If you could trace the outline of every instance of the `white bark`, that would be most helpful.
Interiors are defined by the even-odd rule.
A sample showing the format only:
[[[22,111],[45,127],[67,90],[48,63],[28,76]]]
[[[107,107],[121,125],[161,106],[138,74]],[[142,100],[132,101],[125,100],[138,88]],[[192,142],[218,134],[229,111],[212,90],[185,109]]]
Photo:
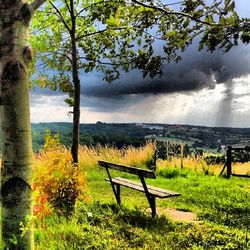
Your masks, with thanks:
[[[28,72],[29,64],[32,58],[32,54],[31,49],[28,45],[28,33],[29,23],[34,11],[45,1],[37,0],[30,6],[22,0],[6,0],[0,2],[0,94],[2,138],[2,157],[1,180],[1,192],[2,240],[4,245],[4,249],[33,249],[33,235],[32,228],[28,228],[28,230],[23,237],[20,228],[20,222],[27,226],[27,219],[32,216],[32,191],[31,187],[32,183],[32,156],[31,133],[29,103]],[[13,239],[17,239],[17,245],[13,244]]]

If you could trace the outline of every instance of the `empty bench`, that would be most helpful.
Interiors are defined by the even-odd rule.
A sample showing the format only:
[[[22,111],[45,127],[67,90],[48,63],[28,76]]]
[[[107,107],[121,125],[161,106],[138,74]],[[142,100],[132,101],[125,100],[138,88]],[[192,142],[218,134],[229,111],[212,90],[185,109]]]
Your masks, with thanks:
[[[120,186],[122,186],[136,190],[145,193],[151,209],[153,219],[156,215],[156,205],[155,198],[167,198],[181,195],[179,193],[148,185],[146,183],[144,178],[156,179],[154,171],[150,170],[146,170],[134,167],[117,164],[111,162],[103,161],[99,161],[99,166],[105,168],[108,176],[108,181],[110,181],[116,200],[119,205],[121,204],[120,191]],[[121,172],[125,172],[130,174],[137,175],[142,183],[137,182],[127,179],[119,177],[111,177],[109,169],[113,169]]]

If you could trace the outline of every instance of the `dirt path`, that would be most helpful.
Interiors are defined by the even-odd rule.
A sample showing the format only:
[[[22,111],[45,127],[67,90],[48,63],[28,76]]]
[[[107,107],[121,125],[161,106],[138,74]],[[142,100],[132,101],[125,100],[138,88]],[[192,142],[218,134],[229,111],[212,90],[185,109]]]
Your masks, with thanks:
[[[191,212],[187,212],[178,210],[171,208],[157,208],[157,215],[164,215],[174,221],[184,222],[189,223],[193,223],[198,224],[202,222],[197,219],[197,215],[195,213]]]

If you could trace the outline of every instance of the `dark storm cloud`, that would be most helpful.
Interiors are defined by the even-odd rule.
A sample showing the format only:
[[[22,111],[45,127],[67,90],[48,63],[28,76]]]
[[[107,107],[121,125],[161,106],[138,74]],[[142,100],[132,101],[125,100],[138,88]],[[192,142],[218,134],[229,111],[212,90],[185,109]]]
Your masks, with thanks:
[[[96,73],[95,82],[91,84],[86,83],[82,90],[82,95],[115,99],[119,99],[123,96],[143,94],[157,94],[179,92],[188,92],[198,90],[206,87],[213,88],[216,84],[229,82],[234,78],[242,76],[250,73],[250,59],[248,46],[240,46],[233,49],[227,54],[224,54],[220,51],[212,53],[208,52],[198,52],[195,46],[191,46],[183,55],[183,59],[178,64],[172,63],[165,66],[164,72],[161,78],[142,78],[141,72],[135,70],[127,74],[123,74],[119,81],[109,84],[102,81],[102,76],[97,74]]]
[[[81,106],[91,111],[95,111],[97,110],[100,112],[108,112],[106,113],[113,112],[120,112],[124,111],[131,105],[136,105],[136,104],[141,102],[147,98],[147,95],[141,95],[139,96],[123,96],[119,98],[111,99],[107,97],[84,96],[82,97]]]
[[[221,51],[213,53],[203,51],[199,52],[194,44],[183,55],[183,59],[178,63],[172,63],[165,66],[164,72],[161,78],[143,78],[141,72],[135,70],[127,74],[122,73],[120,80],[109,84],[102,80],[103,76],[100,72],[92,72],[88,74],[81,73],[81,92],[82,96],[81,101],[81,106],[93,111],[105,112],[122,111],[134,105],[144,102],[148,102],[151,95],[158,94],[150,101],[155,101],[163,95],[169,93],[175,93],[184,92],[190,95],[195,91],[205,88],[214,88],[215,84],[226,83],[226,90],[224,94],[223,102],[237,98],[232,92],[231,88],[233,87],[232,80],[234,78],[242,76],[250,73],[250,46],[240,46],[233,49],[227,54],[223,55]],[[50,96],[59,105],[64,103],[64,99],[68,96],[58,91],[55,92],[48,89],[42,89],[36,88],[31,94],[31,104],[37,106],[41,105],[46,101],[43,96]],[[222,108],[227,107],[223,103]]]

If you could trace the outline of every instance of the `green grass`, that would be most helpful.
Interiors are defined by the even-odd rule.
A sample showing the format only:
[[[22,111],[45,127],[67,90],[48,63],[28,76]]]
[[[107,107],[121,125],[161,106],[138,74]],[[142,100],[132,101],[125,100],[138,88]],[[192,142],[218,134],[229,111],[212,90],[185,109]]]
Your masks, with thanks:
[[[175,208],[180,210],[196,212],[202,223],[198,224],[193,224],[174,222],[163,216],[153,219],[146,210],[149,206],[144,194],[125,188],[121,188],[122,208],[115,206],[115,201],[110,184],[105,180],[106,174],[102,169],[92,168],[87,173],[89,193],[92,201],[88,206],[79,202],[73,216],[69,219],[52,215],[47,218],[43,226],[35,230],[36,249],[43,249],[166,249],[250,249],[249,241],[250,209],[250,180],[236,177],[229,180],[220,177],[201,174],[188,170],[172,169],[158,171],[156,180],[148,180],[148,184],[180,192],[180,197],[165,199],[157,199],[157,207],[166,208]]]
[[[130,210],[123,207],[119,209],[116,205],[95,203],[87,207],[78,207],[74,215],[70,221],[64,218],[59,218],[55,216],[47,218],[46,229],[37,229],[35,233],[35,237],[37,245],[37,249],[128,249],[220,249],[246,249],[245,233],[239,230],[226,228],[221,226],[209,224],[203,225],[196,225],[179,223],[175,223],[162,216],[155,220],[138,210]]]
[[[228,180],[224,178],[216,176],[209,176],[184,169],[170,169],[163,171],[158,171],[156,180],[147,180],[147,183],[156,186],[176,191],[181,193],[180,197],[165,199],[157,199],[157,206],[164,207],[172,207],[182,209],[187,209],[194,212],[197,212],[201,219],[228,226],[235,226],[238,228],[243,228],[250,224],[250,180],[235,177]],[[91,170],[88,174],[88,186],[93,200],[101,202],[115,202],[110,184],[104,180],[106,177],[105,172],[101,170]],[[124,205],[131,208],[136,207],[144,208],[149,206],[144,195],[135,191],[125,188],[121,188],[121,197]]]

